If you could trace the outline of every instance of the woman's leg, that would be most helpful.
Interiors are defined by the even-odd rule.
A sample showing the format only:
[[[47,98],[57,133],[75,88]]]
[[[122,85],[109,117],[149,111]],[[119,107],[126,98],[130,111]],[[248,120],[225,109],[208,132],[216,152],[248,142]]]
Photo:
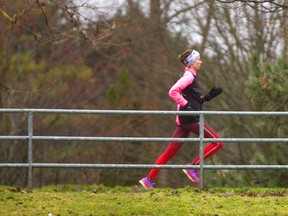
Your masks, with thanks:
[[[204,160],[210,157],[222,148],[225,145],[221,142],[213,142],[209,144],[204,148]],[[220,138],[220,137],[206,122],[204,125],[204,138]],[[193,133],[199,136],[199,133],[200,123],[198,122],[187,125],[184,125],[183,127]],[[199,161],[200,159],[199,155],[193,160],[193,164],[198,165],[199,165]]]
[[[171,158],[175,156],[183,145],[183,143],[181,143],[171,142],[166,149],[158,158],[155,163],[156,164],[166,164]],[[189,134],[189,131],[180,126],[177,125],[175,130],[172,136],[174,138],[187,138]],[[148,175],[148,176],[151,180],[155,180],[160,170],[161,169],[152,169]]]

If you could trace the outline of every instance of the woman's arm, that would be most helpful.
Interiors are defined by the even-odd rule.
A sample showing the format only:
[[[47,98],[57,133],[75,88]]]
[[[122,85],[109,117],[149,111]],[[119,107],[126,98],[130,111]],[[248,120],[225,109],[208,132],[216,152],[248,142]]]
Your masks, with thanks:
[[[183,89],[184,89],[193,82],[194,78],[194,76],[190,73],[184,73],[184,75],[173,85],[169,91],[169,95],[175,102],[181,106],[185,106],[188,102],[182,95],[181,93]]]

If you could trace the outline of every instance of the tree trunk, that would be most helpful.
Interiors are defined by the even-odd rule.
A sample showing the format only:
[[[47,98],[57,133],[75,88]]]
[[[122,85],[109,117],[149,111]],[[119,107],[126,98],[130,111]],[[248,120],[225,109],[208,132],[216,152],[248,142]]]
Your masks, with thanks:
[[[161,6],[160,0],[150,0],[150,13],[151,25],[153,33],[156,39],[161,39],[163,38],[163,34],[165,27],[165,26],[162,21],[161,16],[162,15]]]

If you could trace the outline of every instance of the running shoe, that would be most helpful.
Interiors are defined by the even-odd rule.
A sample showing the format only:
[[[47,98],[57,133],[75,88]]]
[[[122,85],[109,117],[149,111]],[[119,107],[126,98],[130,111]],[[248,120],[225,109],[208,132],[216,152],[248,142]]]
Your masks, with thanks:
[[[144,178],[139,181],[142,186],[147,189],[153,189],[155,187],[155,183],[149,181],[148,178],[149,177],[146,177]]]
[[[187,176],[190,180],[197,184],[199,183],[199,179],[198,170],[196,169],[183,169],[183,171]]]

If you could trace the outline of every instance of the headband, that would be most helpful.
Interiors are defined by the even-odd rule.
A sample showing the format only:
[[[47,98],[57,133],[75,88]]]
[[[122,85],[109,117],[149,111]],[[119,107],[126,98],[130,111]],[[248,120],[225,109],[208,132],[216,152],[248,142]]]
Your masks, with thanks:
[[[195,50],[193,50],[189,56],[184,60],[184,64],[187,66],[189,66],[194,63],[196,59],[200,56],[199,52]]]

